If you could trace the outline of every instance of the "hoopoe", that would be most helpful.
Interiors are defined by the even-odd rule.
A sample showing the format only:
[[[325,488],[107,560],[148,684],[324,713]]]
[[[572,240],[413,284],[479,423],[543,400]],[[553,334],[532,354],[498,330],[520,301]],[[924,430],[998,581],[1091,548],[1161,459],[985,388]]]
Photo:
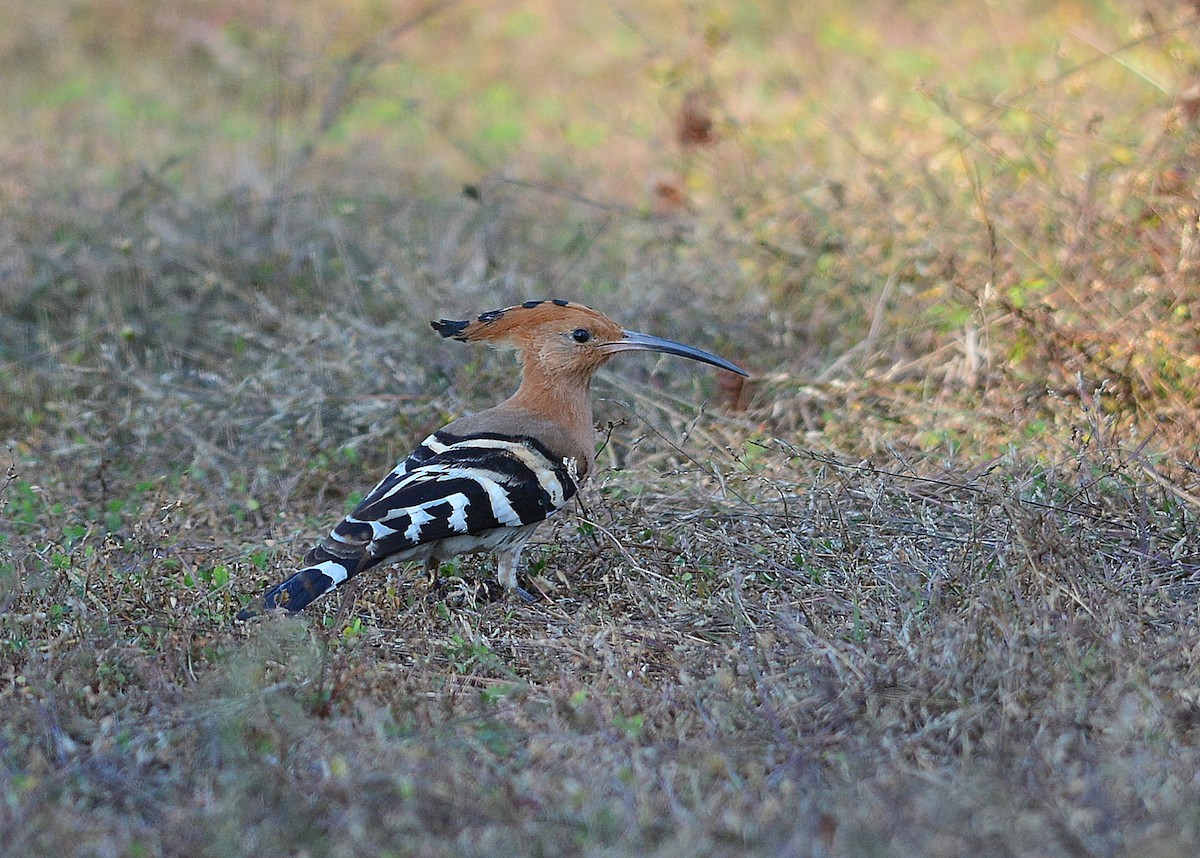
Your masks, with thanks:
[[[615,354],[627,351],[652,351],[682,356],[746,376],[743,369],[709,352],[661,338],[625,330],[606,316],[581,304],[557,300],[535,301],[487,312],[470,321],[437,320],[430,324],[442,337],[517,349],[523,366],[519,389],[496,407],[454,420],[428,437],[358,504],[303,560],[303,568],[259,597],[237,615],[242,620],[278,606],[294,613],[361,572],[383,562],[424,561],[434,574],[440,561],[459,554],[487,551],[496,553],[498,579],[504,590],[530,602],[535,598],[518,585],[517,572],[521,551],[540,523],[565,506],[595,467],[594,432],[590,386],[595,372]]]

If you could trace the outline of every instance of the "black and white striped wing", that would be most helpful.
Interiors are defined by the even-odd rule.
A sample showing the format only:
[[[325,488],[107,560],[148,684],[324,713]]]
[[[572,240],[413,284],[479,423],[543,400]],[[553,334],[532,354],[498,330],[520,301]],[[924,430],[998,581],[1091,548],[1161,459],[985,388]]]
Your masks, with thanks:
[[[432,553],[431,543],[457,538],[458,552],[471,550],[471,537],[539,523],[564,506],[577,490],[572,462],[556,458],[533,438],[484,433],[462,437],[439,431],[429,437],[387,476],[304,558],[304,568],[263,595],[263,608],[281,606],[295,612],[358,573],[388,559],[419,559]],[[242,614],[256,613],[254,605]]]
[[[514,438],[491,434],[457,437],[440,432],[431,436],[399,467],[378,484],[334,530],[323,546],[332,540],[365,549],[364,565],[355,571],[427,543],[456,536],[475,535],[503,527],[518,527],[543,521],[564,505],[577,492],[569,463],[555,459],[542,445],[530,438]]]

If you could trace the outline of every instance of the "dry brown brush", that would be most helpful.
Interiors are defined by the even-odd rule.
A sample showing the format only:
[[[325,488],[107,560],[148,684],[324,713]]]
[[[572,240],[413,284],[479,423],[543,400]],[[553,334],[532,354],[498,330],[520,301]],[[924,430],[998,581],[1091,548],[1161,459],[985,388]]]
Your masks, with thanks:
[[[1191,856],[1200,851],[1200,554],[1197,374],[1198,52],[1196,13],[1188,4],[869,5],[871,16],[838,4],[649,4],[612,15],[448,3],[398,8],[314,1],[287,11],[257,3],[41,5],[0,15],[0,56],[11,73],[0,102],[0,592],[0,855],[850,855]],[[632,359],[597,380],[600,468],[575,509],[541,531],[528,574],[548,598],[534,605],[472,603],[458,581],[490,573],[478,558],[447,566],[435,587],[401,567],[370,574],[344,607],[329,598],[303,616],[233,625],[239,606],[285,573],[349,503],[433,427],[512,388],[512,361],[434,340],[427,319],[559,295],[591,303],[634,327],[710,347],[755,370],[744,388],[681,366]]]

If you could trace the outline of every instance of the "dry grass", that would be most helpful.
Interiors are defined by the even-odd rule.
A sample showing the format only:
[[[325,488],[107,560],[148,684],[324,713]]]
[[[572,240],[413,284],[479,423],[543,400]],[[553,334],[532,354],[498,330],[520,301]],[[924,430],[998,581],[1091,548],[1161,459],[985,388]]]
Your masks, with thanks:
[[[1190,856],[1200,851],[1200,509],[1197,402],[1200,28],[1190,6],[1020,3],[1009,11],[873,2],[870,16],[834,4],[653,4],[562,16],[541,3],[393,7],[313,1],[285,11],[260,3],[42,5],[0,25],[6,70],[0,145],[0,434],[8,443],[0,485],[0,855],[850,855]],[[692,367],[630,358],[597,381],[601,473],[530,554],[545,602],[460,606],[400,568],[367,577],[341,623],[335,598],[301,617],[232,626],[239,605],[286,572],[347,503],[430,429],[511,387],[510,362],[433,339],[425,320],[552,294],[590,302],[638,328],[713,348],[756,369],[752,384],[732,391]],[[453,572],[487,574],[469,559]]]

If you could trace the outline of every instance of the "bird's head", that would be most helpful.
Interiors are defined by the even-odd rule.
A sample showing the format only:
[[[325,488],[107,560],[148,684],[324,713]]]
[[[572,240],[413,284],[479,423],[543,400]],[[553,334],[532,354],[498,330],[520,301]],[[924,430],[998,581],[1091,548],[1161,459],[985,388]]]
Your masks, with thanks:
[[[543,301],[528,301],[523,304],[484,313],[469,321],[442,320],[430,323],[441,336],[467,342],[481,342],[497,347],[517,348],[527,366],[533,363],[543,373],[553,376],[588,378],[613,355],[625,351],[653,351],[687,357],[745,376],[746,372],[732,363],[708,352],[672,341],[623,329],[614,321],[589,307],[559,299]]]

